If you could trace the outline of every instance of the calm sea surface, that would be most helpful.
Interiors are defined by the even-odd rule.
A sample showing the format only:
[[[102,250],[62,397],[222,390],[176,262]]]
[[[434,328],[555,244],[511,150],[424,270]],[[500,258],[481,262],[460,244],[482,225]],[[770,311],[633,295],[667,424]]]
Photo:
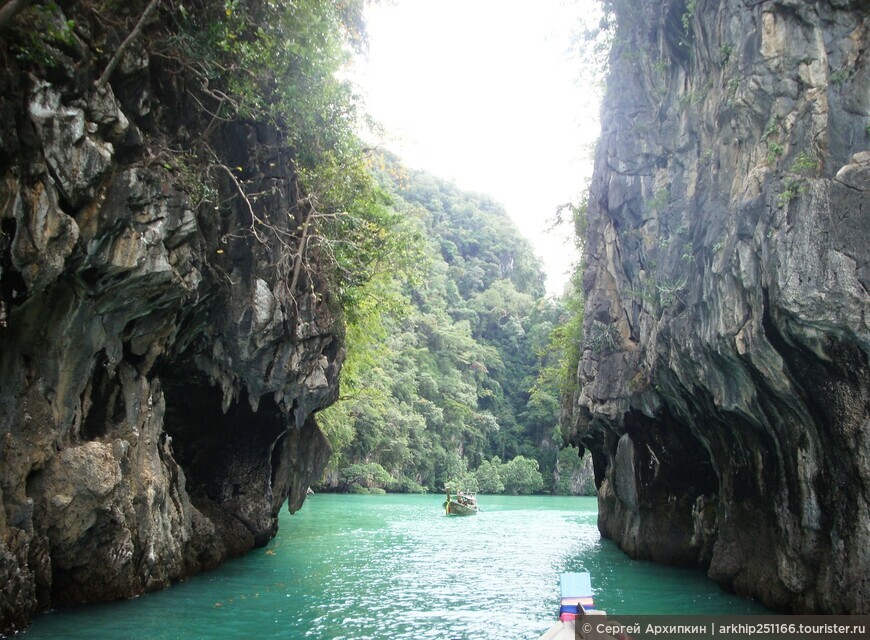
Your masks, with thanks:
[[[129,601],[54,612],[39,617],[22,638],[32,640],[47,638],[100,640],[181,639],[301,639],[394,640],[405,639],[535,639],[556,620],[558,608],[558,574],[563,571],[590,571],[597,607],[615,614],[668,613],[764,613],[760,606],[724,593],[701,573],[628,560],[611,542],[601,539],[596,527],[597,501],[592,498],[481,496],[481,514],[465,518],[444,516],[439,495],[352,496],[320,494],[309,497],[301,512],[281,515],[280,533],[268,546],[168,590]]]

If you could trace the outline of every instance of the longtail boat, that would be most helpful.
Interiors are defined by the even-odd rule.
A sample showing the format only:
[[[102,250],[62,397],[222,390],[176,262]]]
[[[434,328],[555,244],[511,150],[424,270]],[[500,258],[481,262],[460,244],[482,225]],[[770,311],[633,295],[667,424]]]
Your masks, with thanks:
[[[583,637],[589,637],[586,633],[581,634],[580,624],[585,620],[587,615],[607,616],[604,612],[595,610],[594,606],[590,575],[587,571],[577,573],[561,573],[560,578],[560,610],[559,621],[544,633],[538,640],[572,640]],[[602,634],[597,634],[592,637],[603,639],[612,638],[608,635]]]
[[[445,515],[474,515],[478,513],[479,509],[476,497],[474,493],[460,491],[453,497],[448,489],[447,492],[447,499],[442,505],[445,510]]]

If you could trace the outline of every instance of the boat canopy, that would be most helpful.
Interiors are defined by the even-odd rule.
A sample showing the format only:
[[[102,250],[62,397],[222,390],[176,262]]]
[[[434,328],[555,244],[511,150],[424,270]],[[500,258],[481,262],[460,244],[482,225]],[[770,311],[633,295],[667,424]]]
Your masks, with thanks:
[[[589,572],[578,572],[576,573],[562,573],[560,577],[561,594],[561,598],[578,598],[591,597],[593,594],[591,584],[591,578]]]

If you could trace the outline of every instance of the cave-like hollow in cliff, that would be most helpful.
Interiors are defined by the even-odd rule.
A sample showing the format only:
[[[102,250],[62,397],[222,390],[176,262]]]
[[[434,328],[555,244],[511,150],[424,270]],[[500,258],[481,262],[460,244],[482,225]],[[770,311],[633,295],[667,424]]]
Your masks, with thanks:
[[[227,520],[232,517],[253,535],[253,544],[258,547],[266,544],[274,534],[273,493],[281,453],[288,429],[288,419],[269,393],[261,398],[255,412],[244,389],[224,410],[224,398],[221,390],[195,375],[185,375],[180,368],[181,375],[163,374],[161,378],[166,404],[164,424],[166,441],[186,477],[187,488],[193,504],[212,519],[216,518],[225,526],[238,530],[238,525]]]

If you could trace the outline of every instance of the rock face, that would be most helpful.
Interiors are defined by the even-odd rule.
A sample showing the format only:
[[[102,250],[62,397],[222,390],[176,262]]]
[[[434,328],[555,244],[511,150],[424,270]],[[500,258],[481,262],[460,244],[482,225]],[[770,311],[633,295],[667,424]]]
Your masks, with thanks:
[[[321,475],[330,448],[313,420],[314,411],[334,401],[343,353],[337,308],[318,273],[316,255],[290,291],[295,233],[307,213],[280,130],[270,126],[196,118],[177,77],[153,69],[154,62],[133,46],[104,88],[93,83],[102,70],[83,41],[74,38],[58,51],[43,78],[21,72],[3,41],[6,64],[0,77],[0,447],[0,633],[25,626],[34,613],[58,604],[130,597],[205,570],[270,539],[275,534],[278,510],[288,498],[290,511],[300,508],[310,481]],[[195,164],[186,153],[195,134],[204,137],[212,151],[211,162]],[[102,35],[106,49],[126,35],[127,27]],[[79,15],[76,27],[82,34],[103,24]],[[259,197],[242,201],[237,192],[241,181]]]
[[[583,354],[578,373],[582,390],[574,399],[570,418],[576,440],[593,451],[599,492],[599,529],[632,556],[701,567],[726,587],[781,610],[870,613],[870,137],[870,13],[861,1],[805,2],[801,0],[613,0],[617,26],[588,212],[585,287],[587,297]]]

